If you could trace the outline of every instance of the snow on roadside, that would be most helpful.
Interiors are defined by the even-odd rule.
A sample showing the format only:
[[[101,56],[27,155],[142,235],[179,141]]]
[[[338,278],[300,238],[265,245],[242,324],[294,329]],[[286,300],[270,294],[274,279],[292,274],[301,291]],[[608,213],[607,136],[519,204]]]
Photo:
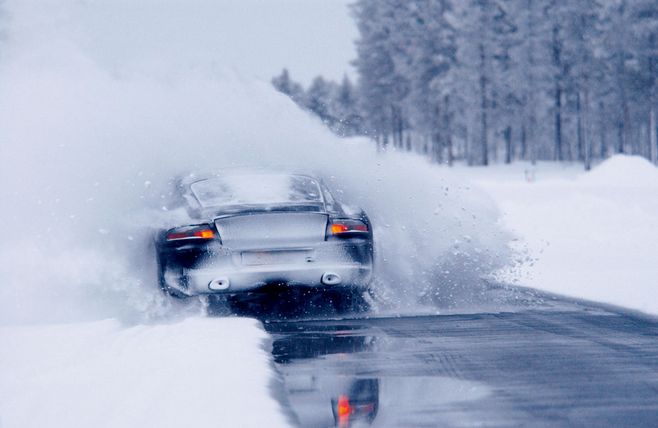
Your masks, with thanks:
[[[516,280],[521,284],[561,294],[604,302],[658,315],[658,300],[656,294],[658,238],[658,169],[643,158],[619,155],[611,158],[587,173],[582,173],[570,179],[557,178],[572,173],[560,171],[563,167],[543,164],[533,169],[536,182],[526,182],[521,171],[517,171],[517,181],[510,179],[508,167],[508,173],[495,173],[477,172],[477,183],[495,199],[503,213],[503,222],[520,239],[518,245],[526,250],[533,262],[522,265],[522,275]]]
[[[270,384],[274,376],[271,360],[263,344],[268,337],[255,320],[190,318],[173,324],[153,325],[140,325],[128,328],[113,320],[86,323],[20,327],[0,327],[0,365],[3,371],[0,386],[0,424],[3,428],[56,427],[200,427],[235,426],[246,427],[277,427],[289,425],[279,404],[271,395]]]

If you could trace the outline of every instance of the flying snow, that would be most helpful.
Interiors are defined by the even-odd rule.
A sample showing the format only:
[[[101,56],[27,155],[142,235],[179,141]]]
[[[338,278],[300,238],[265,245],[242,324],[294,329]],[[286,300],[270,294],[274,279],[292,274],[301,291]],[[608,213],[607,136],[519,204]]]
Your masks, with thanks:
[[[377,291],[389,301],[411,305],[439,291],[443,284],[470,284],[508,263],[508,236],[498,225],[499,215],[492,200],[446,168],[437,167],[414,155],[391,152],[377,153],[374,144],[364,139],[340,140],[265,81],[238,74],[215,53],[205,58],[197,53],[193,62],[177,63],[174,55],[157,56],[157,47],[137,62],[134,52],[124,57],[119,45],[103,53],[111,60],[101,60],[95,47],[112,39],[111,29],[86,27],[75,21],[80,16],[88,16],[103,3],[83,2],[56,10],[27,4],[8,7],[9,25],[0,63],[0,155],[4,167],[0,169],[3,235],[0,245],[0,323],[144,316],[158,314],[165,304],[154,282],[155,267],[151,239],[153,228],[168,216],[166,199],[173,179],[181,174],[240,166],[302,168],[319,172],[344,202],[364,208],[372,218],[376,243]],[[177,22],[181,34],[195,23],[182,13]],[[178,42],[204,46],[191,36]],[[125,4],[127,16],[138,11]]]

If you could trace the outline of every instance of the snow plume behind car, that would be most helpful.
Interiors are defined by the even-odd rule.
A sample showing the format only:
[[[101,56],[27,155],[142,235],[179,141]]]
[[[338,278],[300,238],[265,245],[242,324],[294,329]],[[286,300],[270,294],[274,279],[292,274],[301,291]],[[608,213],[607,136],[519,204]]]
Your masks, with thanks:
[[[237,166],[277,166],[309,169],[321,174],[344,201],[365,208],[372,218],[376,245],[376,291],[390,302],[415,305],[421,296],[439,292],[444,284],[470,284],[509,262],[508,235],[498,227],[498,213],[488,197],[453,175],[449,168],[439,168],[414,155],[394,152],[377,153],[373,143],[363,139],[339,140],[267,83],[238,75],[213,58],[190,64],[174,64],[175,58],[151,58],[146,64],[127,57],[122,61],[120,48],[103,52],[114,61],[99,60],[95,43],[112,35],[76,24],[80,8],[94,8],[96,3],[77,3],[56,12],[15,2],[8,9],[10,19],[0,65],[0,156],[4,163],[0,171],[3,235],[0,248],[0,322],[5,323],[121,317],[127,319],[158,314],[166,302],[156,291],[148,225],[167,210],[167,197],[173,179],[183,173]],[[181,16],[182,25],[194,25]]]

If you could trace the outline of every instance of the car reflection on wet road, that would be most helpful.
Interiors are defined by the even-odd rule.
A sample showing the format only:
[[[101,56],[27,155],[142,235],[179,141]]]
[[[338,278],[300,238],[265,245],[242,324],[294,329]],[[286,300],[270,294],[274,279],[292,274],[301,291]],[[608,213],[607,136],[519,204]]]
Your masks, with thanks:
[[[308,335],[290,335],[281,337],[273,342],[272,354],[277,365],[285,374],[285,385],[286,399],[290,403],[300,426],[335,426],[346,427],[358,422],[372,423],[377,414],[379,405],[379,379],[348,373],[331,373],[327,375],[314,369],[289,372],[285,369],[298,367],[304,363],[329,356],[341,357],[352,354],[364,353],[373,347],[373,338],[359,334],[348,326],[335,325]]]
[[[283,383],[278,399],[290,413],[293,423],[303,427],[358,426],[414,427],[461,426],[656,426],[658,419],[658,324],[657,320],[573,302],[560,301],[539,307],[522,307],[510,312],[338,320],[264,321],[265,328],[273,336],[272,353]]]

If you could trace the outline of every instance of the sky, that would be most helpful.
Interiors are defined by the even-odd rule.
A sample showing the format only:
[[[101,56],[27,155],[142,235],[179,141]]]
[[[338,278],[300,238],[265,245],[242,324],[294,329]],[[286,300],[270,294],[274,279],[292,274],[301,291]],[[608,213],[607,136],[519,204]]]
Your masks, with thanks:
[[[62,16],[61,25],[82,36],[77,38],[97,60],[107,66],[125,70],[126,62],[131,62],[140,70],[147,64],[157,68],[162,58],[178,60],[181,67],[206,67],[209,62],[218,67],[233,69],[237,75],[268,80],[287,66],[293,78],[307,85],[318,73],[336,81],[346,74],[355,76],[350,62],[355,56],[354,42],[358,33],[347,6],[354,0],[195,0],[191,1],[151,0],[136,2],[125,0],[88,0],[79,2],[72,15]],[[245,10],[249,11],[249,19],[245,21]],[[83,36],[89,34],[98,35],[92,38]]]

